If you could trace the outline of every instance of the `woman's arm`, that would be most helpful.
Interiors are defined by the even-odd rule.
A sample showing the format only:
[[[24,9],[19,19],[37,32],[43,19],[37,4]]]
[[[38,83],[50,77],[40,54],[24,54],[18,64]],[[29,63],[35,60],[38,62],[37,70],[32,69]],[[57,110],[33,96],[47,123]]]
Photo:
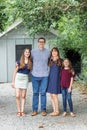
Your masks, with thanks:
[[[16,66],[14,70],[13,75],[11,86],[14,88],[15,86],[14,87],[15,77],[18,70],[18,64],[16,64]]]

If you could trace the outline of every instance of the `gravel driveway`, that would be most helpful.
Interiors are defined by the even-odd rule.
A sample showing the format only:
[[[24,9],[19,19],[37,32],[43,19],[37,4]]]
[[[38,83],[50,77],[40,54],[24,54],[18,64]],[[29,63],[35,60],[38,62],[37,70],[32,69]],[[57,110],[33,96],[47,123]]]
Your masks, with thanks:
[[[15,98],[15,93],[14,89],[11,88],[10,83],[3,83],[5,84],[0,84],[0,130],[41,130],[39,129],[44,130],[87,130],[87,95],[82,95],[79,90],[78,88],[74,88],[73,91],[73,95],[74,111],[76,115],[77,116],[73,118],[68,115],[66,117],[62,117],[63,108],[62,107],[62,99],[61,95],[59,95],[60,109],[60,115],[55,117],[50,117],[49,114],[52,110],[51,102],[49,94],[47,96],[47,113],[48,113],[46,117],[42,117],[40,113],[40,110],[38,115],[34,117],[31,116],[32,108],[31,110],[32,102],[32,87],[31,83],[29,83],[29,87],[27,91],[26,105],[25,108],[26,116],[24,117],[17,117],[16,115],[17,109],[16,111]]]

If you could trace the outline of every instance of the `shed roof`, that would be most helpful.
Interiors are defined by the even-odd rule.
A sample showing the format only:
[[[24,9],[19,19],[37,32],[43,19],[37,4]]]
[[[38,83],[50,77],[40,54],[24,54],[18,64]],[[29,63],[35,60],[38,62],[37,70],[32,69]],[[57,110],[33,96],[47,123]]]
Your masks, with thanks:
[[[4,31],[5,32],[0,33],[0,38],[15,28],[23,22],[23,20],[21,19],[15,22]],[[50,28],[50,32],[55,35],[57,36],[58,34],[57,30],[55,30],[52,28]]]
[[[22,19],[20,20],[15,22],[4,31],[5,32],[0,33],[0,38],[5,35],[5,34],[9,32],[15,28],[22,23]]]

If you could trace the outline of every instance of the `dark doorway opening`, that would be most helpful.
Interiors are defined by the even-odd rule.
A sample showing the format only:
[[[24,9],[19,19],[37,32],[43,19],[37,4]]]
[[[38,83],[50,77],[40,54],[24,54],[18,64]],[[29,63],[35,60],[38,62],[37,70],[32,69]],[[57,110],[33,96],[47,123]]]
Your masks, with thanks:
[[[69,58],[69,59],[72,63],[72,65],[74,69],[76,74],[82,73],[81,72],[81,55],[77,52],[74,50],[70,50],[66,49],[65,53],[67,58]]]
[[[25,48],[29,48],[31,50],[32,49],[32,45],[16,45],[16,49],[15,47],[16,51],[15,49],[16,53],[16,61],[19,60],[20,60],[21,55],[23,51]],[[31,74],[29,74],[29,82],[31,82]]]

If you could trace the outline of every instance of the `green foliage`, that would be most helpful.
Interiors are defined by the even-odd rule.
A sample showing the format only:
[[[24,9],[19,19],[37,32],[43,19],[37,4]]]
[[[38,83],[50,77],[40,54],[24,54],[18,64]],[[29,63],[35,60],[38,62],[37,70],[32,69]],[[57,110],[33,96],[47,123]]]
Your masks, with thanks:
[[[85,86],[86,88],[87,86],[87,68],[83,69],[83,70],[80,76],[81,81],[83,81],[83,83]]]
[[[61,17],[59,21],[58,22],[58,30],[61,42],[61,44],[69,48],[73,48],[71,49],[76,48],[74,47],[78,45],[78,49],[79,47],[79,45],[81,42],[82,41],[80,32],[79,31],[80,24],[80,20],[78,15],[73,15],[69,13]]]
[[[72,7],[73,8],[77,6],[77,2],[73,2],[69,0],[63,0],[65,1],[57,0],[29,0],[31,1],[27,0],[26,1],[24,0],[16,0],[16,7],[18,8],[19,16],[23,18],[23,21],[25,25],[26,25],[29,30],[30,34],[41,33],[48,31],[49,31],[50,28],[52,28],[56,29],[58,25],[57,24],[57,23],[62,15],[66,12],[69,7],[70,11]]]
[[[0,31],[3,31],[6,25],[6,21],[8,20],[8,16],[7,16],[5,11],[6,7],[5,0],[0,0]]]
[[[54,1],[50,0],[52,1],[46,0],[38,0],[35,2],[34,0],[32,1],[24,0],[21,0],[17,1],[17,6],[20,13],[19,15],[23,18],[23,21],[24,23],[30,31],[30,34],[34,34],[39,32],[44,33],[42,32],[48,31],[51,26],[55,28],[57,27],[57,22],[59,18],[59,14],[58,16],[59,13],[62,14],[60,7],[59,8],[59,10],[57,6],[59,5],[55,5],[55,2],[58,3],[58,2]],[[54,14],[56,15],[53,15]]]
[[[51,28],[56,30],[58,32],[57,35],[57,39],[50,42],[52,44],[56,46],[60,47],[62,53],[64,56],[64,50],[65,48],[72,49],[79,52],[81,55],[82,60],[86,62],[81,63],[86,66],[84,68],[82,73],[86,73],[87,71],[87,59],[85,60],[84,60],[87,55],[87,1],[85,0],[11,0],[0,0],[0,31],[2,31],[9,25],[19,18],[22,18],[25,26],[29,31],[29,34],[34,35],[40,33],[45,33],[49,31],[50,31]]]
[[[0,32],[4,31],[6,28],[7,27],[11,24],[13,24],[11,23],[15,21],[15,19],[14,15],[16,11],[15,12],[15,8],[17,10],[15,6],[14,7],[14,2],[15,0],[10,1],[12,0],[0,0]]]

